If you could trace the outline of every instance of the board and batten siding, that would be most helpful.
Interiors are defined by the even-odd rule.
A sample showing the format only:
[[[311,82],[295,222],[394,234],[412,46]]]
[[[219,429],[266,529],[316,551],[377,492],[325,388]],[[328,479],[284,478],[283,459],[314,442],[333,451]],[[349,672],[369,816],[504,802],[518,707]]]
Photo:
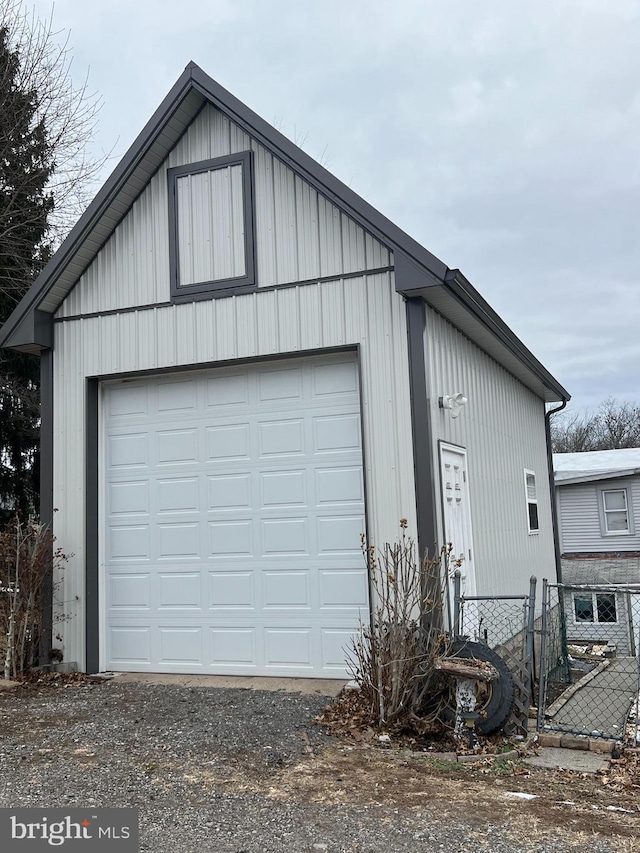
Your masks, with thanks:
[[[562,553],[573,553],[633,551],[640,551],[640,477],[636,476],[617,480],[605,480],[557,487],[561,544]],[[600,488],[608,488],[613,489],[622,487],[628,489],[631,495],[631,511],[635,529],[634,534],[611,535],[602,536],[599,508]]]
[[[55,323],[54,398],[54,423],[55,435],[54,476],[55,536],[66,553],[73,553],[59,592],[62,609],[73,618],[57,627],[63,634],[65,659],[84,665],[85,534],[85,378],[193,365],[204,367],[224,366],[234,359],[250,359],[358,345],[364,442],[364,463],[369,533],[375,543],[397,539],[399,518],[408,518],[411,530],[415,530],[415,505],[405,304],[395,291],[392,272],[366,276],[117,314]]]
[[[259,287],[271,286],[384,268],[392,263],[389,251],[268,151],[209,104],[198,115],[61,306],[56,317],[67,317],[109,310],[169,302],[170,295],[169,236],[167,169],[249,150],[253,151],[256,264],[256,282]]]
[[[530,575],[555,581],[555,562],[544,419],[545,403],[431,308],[426,307],[425,350],[429,403],[431,414],[435,484],[440,542],[443,538],[439,451],[439,440],[466,448],[475,556],[475,571],[478,595],[507,594],[524,595],[528,593]],[[529,534],[523,469],[535,471],[540,529],[538,534]],[[469,399],[457,419],[452,419],[448,410],[438,408],[438,397],[461,392]]]

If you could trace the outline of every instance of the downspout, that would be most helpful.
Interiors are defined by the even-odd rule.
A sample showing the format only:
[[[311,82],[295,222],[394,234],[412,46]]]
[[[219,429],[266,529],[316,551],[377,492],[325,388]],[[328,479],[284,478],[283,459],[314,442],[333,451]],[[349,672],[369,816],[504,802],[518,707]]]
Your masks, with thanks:
[[[551,510],[555,557],[556,569],[556,579],[557,583],[562,583],[561,549],[560,548],[557,507],[556,503],[554,473],[552,451],[550,425],[550,416],[561,411],[566,407],[568,400],[564,398],[560,406],[545,413],[545,429],[547,458],[551,504]]]
[[[53,531],[53,444],[54,438],[53,415],[53,352],[47,348],[40,353],[40,455],[40,523]],[[39,663],[42,667],[51,663],[53,615],[53,554],[50,552],[47,571],[42,584],[42,619],[39,654]]]

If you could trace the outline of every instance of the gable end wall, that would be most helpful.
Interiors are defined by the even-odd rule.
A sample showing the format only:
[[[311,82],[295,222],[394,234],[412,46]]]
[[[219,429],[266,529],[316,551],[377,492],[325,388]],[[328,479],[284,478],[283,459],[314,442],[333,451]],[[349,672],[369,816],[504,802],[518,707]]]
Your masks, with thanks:
[[[393,263],[389,251],[259,144],[212,106],[207,105],[198,115],[90,266],[81,277],[56,314],[57,318],[68,317],[137,306],[162,304],[170,301],[169,237],[167,168],[182,166],[248,150],[253,152],[256,264],[256,280],[260,288],[389,267]]]

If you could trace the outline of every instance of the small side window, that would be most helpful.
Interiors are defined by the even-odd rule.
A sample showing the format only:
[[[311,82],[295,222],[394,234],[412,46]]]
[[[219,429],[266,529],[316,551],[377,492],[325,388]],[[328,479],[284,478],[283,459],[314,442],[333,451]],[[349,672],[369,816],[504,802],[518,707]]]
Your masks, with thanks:
[[[539,522],[536,479],[535,472],[525,469],[524,473],[525,483],[525,495],[527,511],[528,532],[531,534],[539,532]]]
[[[574,618],[576,623],[588,623],[609,624],[617,622],[617,614],[615,593],[603,593],[581,592],[573,595]]]
[[[625,489],[602,490],[604,524],[606,533],[610,534],[629,533],[629,519],[627,493]]]

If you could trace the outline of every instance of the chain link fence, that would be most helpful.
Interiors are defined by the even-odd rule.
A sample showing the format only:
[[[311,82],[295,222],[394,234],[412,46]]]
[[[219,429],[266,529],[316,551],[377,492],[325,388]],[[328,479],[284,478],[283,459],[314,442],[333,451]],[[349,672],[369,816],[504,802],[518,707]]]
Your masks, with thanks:
[[[613,739],[638,744],[640,740],[639,698],[640,694],[640,587],[624,587],[616,585],[579,585],[549,584],[544,580],[540,651],[540,679],[538,711],[538,729]]]
[[[461,591],[461,574],[457,569],[454,579],[453,636],[454,640],[464,639],[490,648],[505,662],[512,676],[515,689],[515,702],[505,729],[506,734],[527,735],[528,715],[532,697],[534,654],[536,579],[532,576],[528,595],[516,596],[466,596]]]

